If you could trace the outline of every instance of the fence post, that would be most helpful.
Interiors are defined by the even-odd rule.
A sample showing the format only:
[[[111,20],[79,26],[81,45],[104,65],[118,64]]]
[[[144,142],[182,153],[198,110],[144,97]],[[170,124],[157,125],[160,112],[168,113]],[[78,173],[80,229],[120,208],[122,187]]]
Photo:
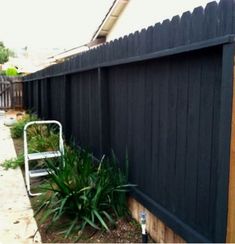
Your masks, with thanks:
[[[10,97],[8,94],[7,101],[9,98],[9,107],[13,108],[14,109],[15,109],[15,105],[14,92],[14,83],[12,79],[9,81],[11,82],[10,91]]]
[[[109,101],[109,84],[107,74],[108,71],[107,68],[100,68],[99,66],[98,71],[98,76],[99,96],[99,106],[100,118],[99,122],[100,130],[100,137],[99,135],[100,141],[100,154],[104,154],[108,155],[110,152],[110,122]]]
[[[65,125],[63,131],[64,129],[64,133],[67,140],[70,140],[71,128],[71,112],[72,114],[71,105],[71,77],[70,75],[66,75],[64,76],[65,88],[64,107],[65,115],[64,113],[65,118],[64,121]]]
[[[46,115],[47,113],[46,117],[47,119],[51,119],[51,88],[52,90],[51,85],[51,80],[50,78],[46,78],[46,95],[47,99],[46,102],[47,102],[46,106],[47,110],[46,108]]]
[[[216,203],[215,216],[216,214],[215,223],[215,235],[214,240],[217,242],[226,242],[226,237],[227,215],[224,213],[227,213],[228,199],[228,178],[229,172],[230,150],[231,128],[231,114],[233,91],[232,92],[233,84],[233,61],[235,49],[235,44],[227,44],[223,46],[222,63],[221,93],[220,96],[220,111],[219,134],[219,140],[218,163],[218,170],[217,168],[218,175],[217,192]]]

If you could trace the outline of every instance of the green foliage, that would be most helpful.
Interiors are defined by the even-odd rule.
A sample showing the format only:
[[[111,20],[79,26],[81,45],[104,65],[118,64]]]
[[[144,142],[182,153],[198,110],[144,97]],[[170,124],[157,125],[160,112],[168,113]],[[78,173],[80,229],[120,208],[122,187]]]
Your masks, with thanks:
[[[30,153],[37,152],[41,152],[59,150],[59,135],[56,129],[57,127],[55,126],[47,125],[41,124],[43,125],[32,125],[27,129],[28,133],[28,135],[27,133],[29,143],[28,144],[28,149]]]
[[[4,70],[0,70],[0,75],[5,76],[6,76],[6,71]]]
[[[2,165],[1,165],[4,169],[8,170],[9,168],[14,169],[18,168],[16,167],[21,167],[24,163],[24,155],[22,154],[20,154],[17,158],[4,161]]]
[[[12,138],[19,138],[23,137],[23,132],[25,124],[31,121],[34,121],[38,119],[36,115],[32,114],[28,114],[24,115],[22,119],[18,121],[17,122],[17,123],[12,126],[10,130],[11,130],[11,134]]]
[[[66,148],[64,156],[59,161],[57,165],[51,160],[47,160],[46,164],[49,170],[49,178],[47,183],[42,186],[42,190],[46,193],[40,196],[40,206],[36,215],[43,210],[41,221],[43,223],[50,218],[51,224],[54,224],[65,216],[69,218],[69,224],[65,228],[64,232],[67,237],[73,230],[82,232],[86,225],[88,225],[96,229],[105,228],[108,232],[110,224],[115,226],[115,219],[127,213],[126,202],[126,192],[131,185],[127,185],[127,180],[118,167],[115,158],[111,160],[106,159],[103,157],[99,163],[95,162],[91,154],[86,151],[75,149]]]
[[[32,137],[29,141],[29,151],[32,152],[41,152],[50,151],[58,149],[59,145],[58,141],[59,142],[58,134],[51,134],[50,136],[46,137],[40,134],[37,135]]]
[[[0,42],[0,64],[3,64],[7,62],[11,53],[11,51],[7,48],[5,46],[3,42]]]
[[[10,68],[8,68],[5,73],[7,77],[8,76],[17,76],[18,74],[18,72],[16,68],[12,67]]]
[[[59,150],[59,136],[57,132],[56,134],[56,129],[52,127],[48,127],[43,125],[39,125],[35,126],[32,125],[28,130],[28,136],[29,140],[28,147],[28,151],[31,153],[46,151],[50,151]],[[11,129],[11,134],[13,138],[19,138],[23,136],[23,131],[24,127],[27,122],[34,121],[38,119],[36,115],[30,114],[26,114],[23,118],[16,123]],[[8,160],[5,161],[2,166],[6,169],[12,168],[13,169],[17,168],[19,166],[23,165],[24,161],[24,159],[23,154],[20,154],[16,159],[12,159]]]

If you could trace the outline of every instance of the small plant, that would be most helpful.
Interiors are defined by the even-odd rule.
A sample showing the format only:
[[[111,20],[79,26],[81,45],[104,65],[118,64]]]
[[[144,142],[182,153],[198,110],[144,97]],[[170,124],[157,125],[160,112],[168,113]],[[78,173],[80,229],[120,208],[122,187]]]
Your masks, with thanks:
[[[20,154],[17,158],[4,161],[2,165],[1,166],[6,170],[11,169],[9,168],[13,169],[17,169],[15,168],[20,167],[24,164],[24,155],[22,154]]]
[[[41,204],[36,215],[43,210],[41,222],[42,223],[49,219],[53,225],[59,220],[65,217],[70,220],[68,225],[64,232],[66,237],[74,230],[82,232],[86,225],[88,225],[96,229],[105,228],[108,232],[110,224],[115,226],[115,220],[119,217],[125,215],[127,212],[126,201],[126,192],[131,185],[127,185],[127,180],[118,167],[114,159],[110,160],[102,158],[99,163],[95,162],[92,156],[86,151],[76,149],[66,148],[64,156],[62,158],[56,166],[53,161],[49,160],[46,163],[49,170],[49,181],[41,188],[45,191],[40,200]]]
[[[22,119],[21,119],[15,124],[11,127],[11,136],[14,138],[18,138],[23,137],[23,132],[25,124],[31,121],[33,121],[38,120],[37,116],[33,114],[27,114],[23,116]]]
[[[29,141],[29,151],[30,153],[37,152],[41,152],[58,150],[59,146],[59,136],[58,134],[50,133],[51,134],[47,136],[41,135],[43,134],[38,134],[34,136],[33,135]]]
[[[4,70],[0,70],[0,75],[5,76],[6,76],[6,71]]]
[[[44,125],[32,125],[28,128],[28,132],[27,134],[29,142],[28,145],[28,149],[30,153],[39,152],[52,151],[59,150],[59,135],[57,131],[58,128],[56,126]]]
[[[13,53],[10,49],[6,48],[3,42],[1,40],[0,45],[0,64],[4,64],[5,63],[9,60],[9,55],[10,57],[12,53],[13,55]]]

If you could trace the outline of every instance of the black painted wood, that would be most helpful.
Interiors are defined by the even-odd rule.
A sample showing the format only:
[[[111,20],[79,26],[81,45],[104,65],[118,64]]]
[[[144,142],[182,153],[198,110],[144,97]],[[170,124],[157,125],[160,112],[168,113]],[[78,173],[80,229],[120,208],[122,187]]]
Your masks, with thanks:
[[[60,120],[65,128],[66,138],[72,136],[77,144],[93,151],[97,157],[107,154],[113,149],[122,167],[125,167],[125,154],[128,153],[129,163],[129,181],[138,185],[137,190],[132,194],[177,233],[190,242],[224,242],[226,233],[228,172],[229,155],[233,66],[235,23],[235,4],[233,0],[222,0],[219,5],[215,2],[209,3],[204,10],[200,7],[184,14],[142,30],[78,55],[63,63],[55,65],[25,77],[24,91],[27,96],[24,101],[26,107],[39,113],[43,118]]]
[[[198,174],[197,170],[198,166],[199,140],[199,132],[198,134],[200,115],[200,91],[201,81],[200,83],[201,75],[201,71],[202,63],[201,65],[202,54],[197,54],[192,60],[192,56],[189,56],[189,65],[188,88],[187,121],[187,144],[186,155],[185,176],[185,180],[184,184],[185,190],[184,192],[186,201],[194,205],[186,204],[185,207],[185,213],[186,219],[191,225],[195,225],[196,217],[196,209],[197,205],[195,204],[197,200],[197,184]]]

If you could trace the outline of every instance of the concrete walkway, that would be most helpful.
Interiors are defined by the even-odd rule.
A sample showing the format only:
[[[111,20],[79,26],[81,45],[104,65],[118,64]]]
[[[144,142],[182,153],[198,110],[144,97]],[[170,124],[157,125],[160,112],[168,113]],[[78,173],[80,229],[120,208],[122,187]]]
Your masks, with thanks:
[[[12,170],[12,169],[6,171],[0,166],[0,244],[23,243],[41,243],[41,238],[39,232],[37,232],[37,225],[35,220],[33,216],[33,211],[31,207],[29,198],[28,198],[21,170],[19,169]],[[10,132],[9,128],[5,126],[0,122],[0,164],[7,159],[15,158],[16,154],[13,142],[10,136]]]

